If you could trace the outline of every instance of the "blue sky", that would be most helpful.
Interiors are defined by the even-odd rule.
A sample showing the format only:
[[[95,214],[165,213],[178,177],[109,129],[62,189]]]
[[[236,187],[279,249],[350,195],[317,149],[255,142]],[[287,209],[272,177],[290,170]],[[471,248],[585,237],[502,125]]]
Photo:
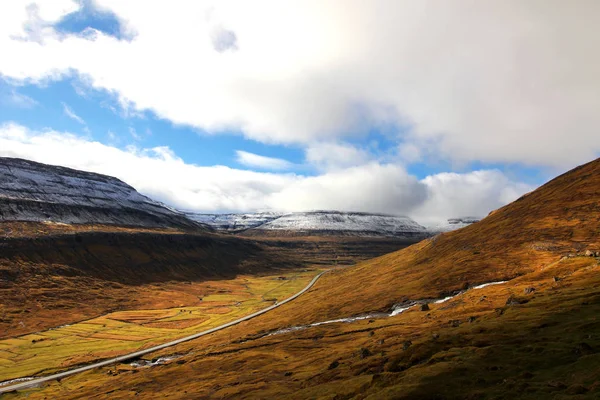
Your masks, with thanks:
[[[176,207],[211,212],[277,209],[288,211],[327,208],[407,214],[427,223],[464,215],[483,215],[576,165],[600,155],[597,70],[600,60],[591,53],[596,26],[590,9],[557,2],[551,14],[511,1],[495,4],[440,6],[433,13],[430,5],[378,0],[368,3],[332,1],[327,9],[314,2],[299,2],[292,7],[274,1],[173,3],[102,0],[31,1],[0,5],[0,44],[5,52],[0,64],[0,156],[14,156],[115,175],[144,193]],[[556,53],[569,54],[556,64]]]

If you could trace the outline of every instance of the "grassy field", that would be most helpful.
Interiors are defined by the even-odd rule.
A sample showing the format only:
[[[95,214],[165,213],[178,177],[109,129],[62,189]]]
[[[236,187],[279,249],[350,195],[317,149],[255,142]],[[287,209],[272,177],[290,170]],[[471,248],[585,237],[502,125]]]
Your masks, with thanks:
[[[423,312],[416,307],[398,316],[327,325],[275,336],[257,336],[256,331],[268,331],[282,326],[287,316],[305,307],[308,297],[300,299],[255,320],[148,356],[150,358],[178,354],[181,358],[153,368],[136,368],[126,364],[89,371],[43,387],[7,395],[8,399],[20,397],[34,398],[163,398],[295,398],[444,399],[596,399],[600,392],[600,323],[600,264],[597,258],[577,257],[551,264],[504,284],[469,291],[445,303],[430,305],[430,310]],[[511,297],[519,299],[520,303],[506,304]],[[323,290],[323,282],[318,282],[314,290]],[[527,288],[535,288],[533,292],[525,295]]]
[[[48,373],[63,369],[69,366],[131,352],[214,327],[246,315],[289,297],[302,289],[319,271],[313,271],[291,272],[274,276],[241,276],[235,279],[200,283],[197,291],[202,300],[199,306],[149,310],[120,311],[108,314],[98,318],[41,332],[0,341],[0,381],[42,373]]]

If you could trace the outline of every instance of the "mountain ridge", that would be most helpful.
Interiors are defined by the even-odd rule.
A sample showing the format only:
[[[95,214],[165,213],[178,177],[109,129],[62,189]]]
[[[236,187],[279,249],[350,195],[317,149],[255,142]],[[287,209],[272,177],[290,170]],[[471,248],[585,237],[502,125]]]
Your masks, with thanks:
[[[1,157],[0,162],[0,221],[24,221],[41,222],[46,221],[71,224],[102,224],[145,227],[173,227],[187,229],[210,230],[207,226],[191,220],[184,215],[165,205],[139,193],[131,186],[115,177],[16,158]]]

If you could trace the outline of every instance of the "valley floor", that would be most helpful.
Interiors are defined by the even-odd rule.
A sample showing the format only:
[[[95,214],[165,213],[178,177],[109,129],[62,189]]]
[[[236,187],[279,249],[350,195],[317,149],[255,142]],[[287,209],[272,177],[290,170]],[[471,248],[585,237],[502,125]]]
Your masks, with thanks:
[[[172,398],[275,398],[470,399],[596,399],[600,394],[600,264],[594,257],[575,257],[552,263],[503,284],[468,291],[444,303],[429,303],[429,311],[414,307],[396,316],[335,323],[273,336],[263,335],[289,324],[290,319],[314,299],[314,295],[332,283],[332,276],[324,276],[306,296],[253,321],[152,355],[148,360],[164,357],[164,364],[123,365],[90,371],[43,387],[8,395],[8,399],[24,396],[29,398]]]
[[[114,312],[97,318],[36,333],[8,339],[0,340],[0,382],[42,373],[46,375],[76,365],[129,353],[218,326],[269,306],[294,294],[303,288],[319,271],[306,270],[286,272],[273,276],[241,276],[231,280],[210,281],[190,283],[186,289],[187,294],[197,294],[193,305],[185,305],[175,308],[124,311]]]

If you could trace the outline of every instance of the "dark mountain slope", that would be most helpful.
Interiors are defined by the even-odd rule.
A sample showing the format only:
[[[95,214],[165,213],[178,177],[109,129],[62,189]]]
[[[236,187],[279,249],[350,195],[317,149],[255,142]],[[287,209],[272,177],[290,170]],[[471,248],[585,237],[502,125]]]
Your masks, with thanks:
[[[14,158],[0,158],[0,221],[48,221],[73,224],[107,224],[123,226],[150,227],[164,227],[207,230],[206,226],[189,219],[184,215],[169,208],[138,193],[135,189],[116,178],[108,176]]]

